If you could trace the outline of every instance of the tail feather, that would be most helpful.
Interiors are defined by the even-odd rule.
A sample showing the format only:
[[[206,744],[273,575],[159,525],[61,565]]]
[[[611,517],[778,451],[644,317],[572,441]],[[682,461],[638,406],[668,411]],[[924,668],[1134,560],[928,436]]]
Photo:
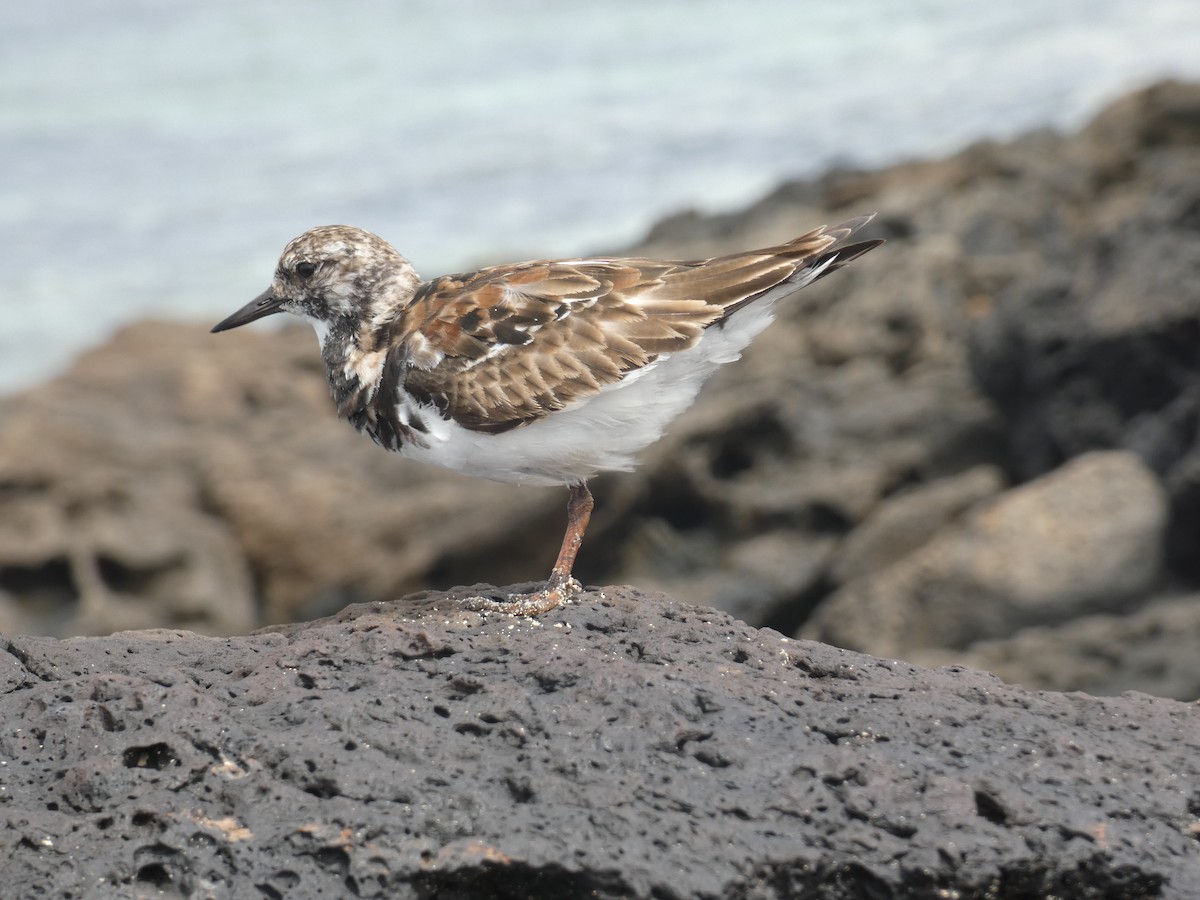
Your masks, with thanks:
[[[875,212],[850,219],[835,226],[823,228],[822,232],[835,240],[830,248],[814,256],[801,268],[797,271],[797,275],[808,273],[805,284],[812,283],[841,268],[886,241],[879,239],[859,242],[852,244],[841,243],[875,218]]]
[[[853,218],[837,225],[820,228],[778,247],[749,253],[744,256],[764,255],[795,259],[793,272],[781,283],[791,285],[794,292],[841,268],[884,242],[878,239],[843,245],[839,244],[871,221],[876,215],[872,213]],[[771,286],[745,295],[736,302],[726,306],[719,321],[722,321],[780,286],[781,282],[774,282]],[[814,239],[823,249],[813,252]]]

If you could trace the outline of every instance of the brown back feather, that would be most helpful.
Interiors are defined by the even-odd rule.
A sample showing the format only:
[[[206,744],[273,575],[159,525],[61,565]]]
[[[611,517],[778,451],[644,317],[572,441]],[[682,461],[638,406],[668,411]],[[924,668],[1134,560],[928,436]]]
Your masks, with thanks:
[[[402,339],[407,352],[389,364],[384,379],[403,379],[404,388],[420,401],[429,402],[464,427],[495,434],[528,423],[596,392],[660,356],[690,348],[707,329],[807,268],[828,263],[824,275],[881,243],[874,240],[836,250],[831,247],[870,220],[864,217],[830,228],[819,228],[784,245],[706,260],[669,262],[640,259],[543,261],[489,268],[472,274],[447,276],[425,283],[393,325],[390,339]]]

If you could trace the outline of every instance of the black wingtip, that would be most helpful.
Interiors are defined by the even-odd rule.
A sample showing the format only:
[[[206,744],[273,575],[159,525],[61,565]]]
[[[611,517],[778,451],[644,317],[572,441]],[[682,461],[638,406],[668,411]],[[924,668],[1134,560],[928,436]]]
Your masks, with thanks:
[[[839,247],[834,251],[836,258],[836,264],[843,265],[859,257],[882,244],[887,242],[883,239],[873,239]]]
[[[874,239],[848,245],[836,247],[829,250],[812,262],[814,268],[822,267],[820,272],[813,281],[817,281],[838,270],[873,249],[885,243],[883,239]],[[861,217],[868,221],[872,217]]]

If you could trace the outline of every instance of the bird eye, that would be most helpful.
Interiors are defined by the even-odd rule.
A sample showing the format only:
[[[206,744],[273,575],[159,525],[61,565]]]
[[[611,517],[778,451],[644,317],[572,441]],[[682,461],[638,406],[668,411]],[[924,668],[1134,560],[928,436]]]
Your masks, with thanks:
[[[302,278],[307,279],[311,277],[315,272],[318,266],[314,263],[305,261],[296,264],[295,269],[296,274]]]

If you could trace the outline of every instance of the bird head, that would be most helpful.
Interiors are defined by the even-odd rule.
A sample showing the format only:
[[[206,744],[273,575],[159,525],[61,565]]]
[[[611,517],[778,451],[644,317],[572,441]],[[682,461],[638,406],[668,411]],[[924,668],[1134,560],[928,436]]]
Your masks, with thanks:
[[[353,334],[364,320],[378,319],[386,312],[393,312],[410,298],[420,282],[410,263],[383,239],[367,231],[350,226],[332,225],[314,228],[292,240],[283,251],[270,286],[253,300],[214,326],[212,333],[236,328],[275,313],[288,312],[309,320],[323,339],[340,322],[349,323]]]

